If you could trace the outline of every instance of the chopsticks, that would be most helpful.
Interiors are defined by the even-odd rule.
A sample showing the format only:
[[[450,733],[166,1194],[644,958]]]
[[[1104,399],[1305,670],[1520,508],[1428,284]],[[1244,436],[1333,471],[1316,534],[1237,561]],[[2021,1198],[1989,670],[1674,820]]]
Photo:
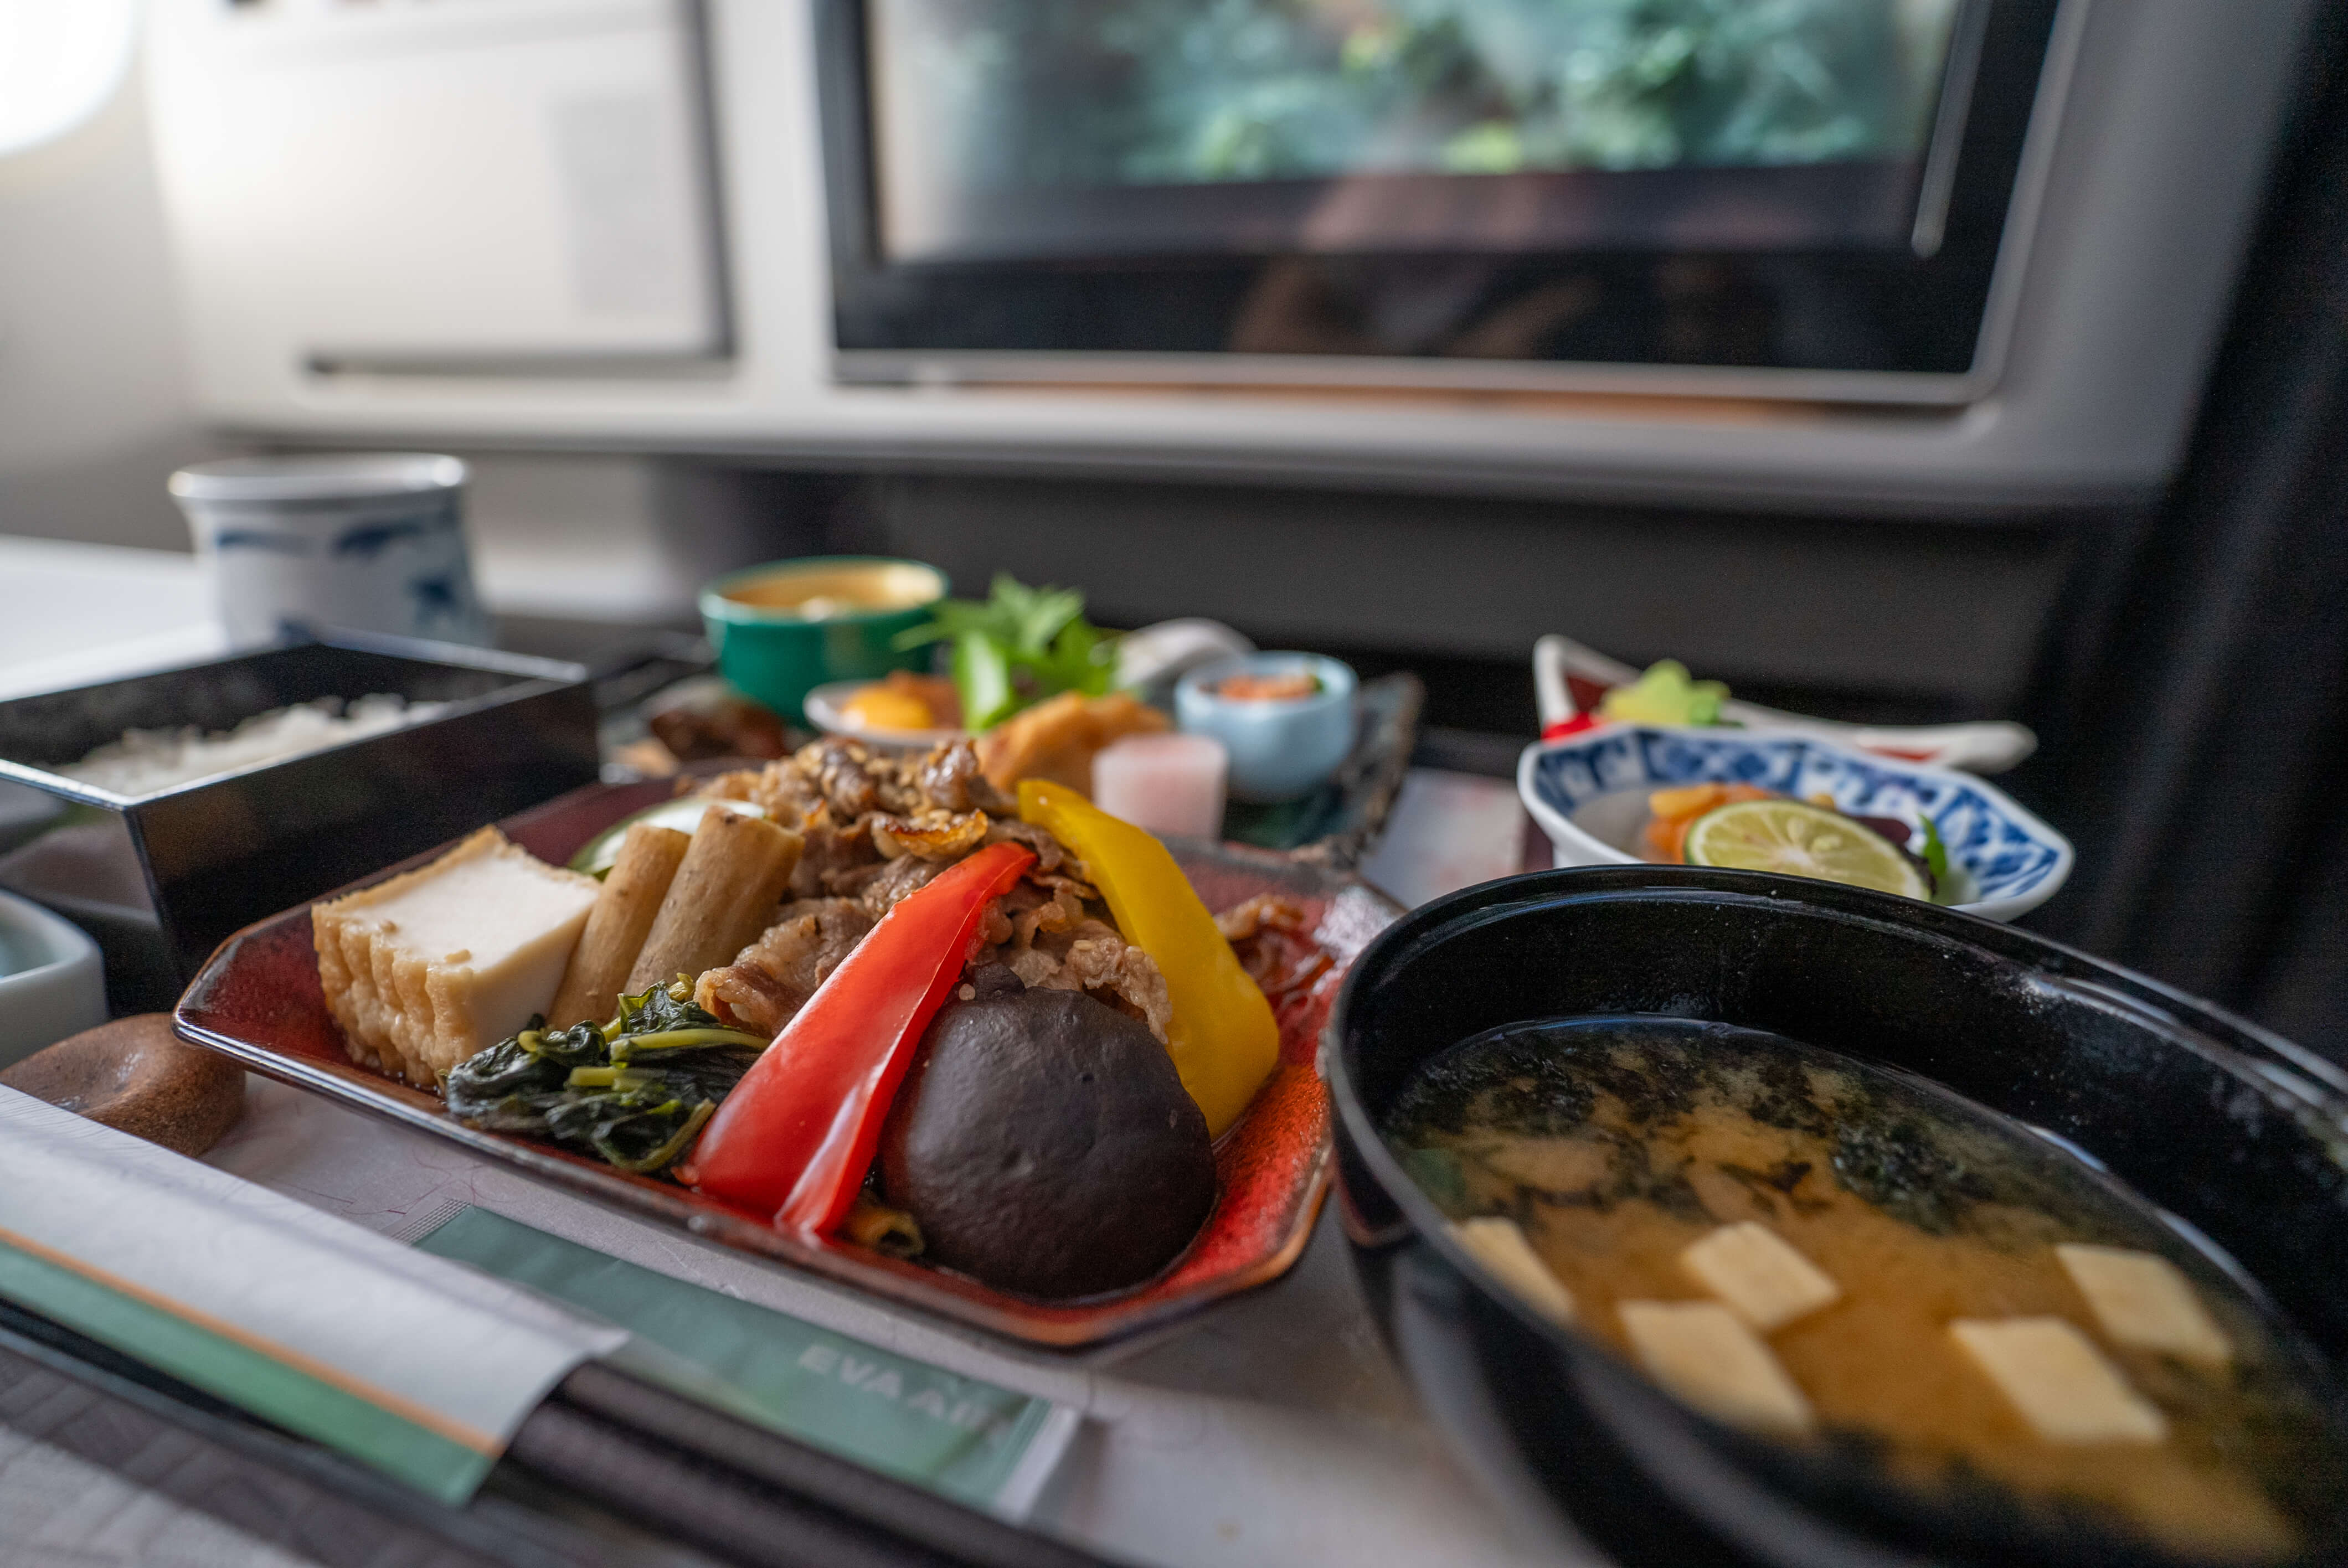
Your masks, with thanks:
[[[382,1551],[422,1563],[541,1568],[607,1560],[590,1518],[550,1516],[528,1504],[528,1493],[551,1489],[630,1525],[607,1559],[643,1563],[646,1534],[756,1568],[1106,1568],[1103,1559],[724,1415],[600,1364],[581,1366],[522,1423],[489,1482],[467,1508],[448,1508],[43,1317],[0,1300],[0,1418],[14,1419],[65,1379],[96,1416],[42,1437],[265,1537],[300,1534],[281,1542],[330,1564],[383,1562]],[[156,1436],[174,1430],[180,1443],[194,1442],[204,1463],[175,1462],[165,1475],[133,1473],[132,1458]],[[309,1540],[303,1521],[337,1517],[332,1539]],[[242,1519],[219,1508],[221,1496],[246,1498],[258,1516]],[[214,1479],[184,1495],[173,1483],[193,1477]]]
[[[590,1362],[574,1370],[520,1428],[507,1451],[508,1460],[657,1531],[679,1535],[709,1551],[762,1568],[1105,1568],[1103,1559],[709,1409],[609,1367]]]

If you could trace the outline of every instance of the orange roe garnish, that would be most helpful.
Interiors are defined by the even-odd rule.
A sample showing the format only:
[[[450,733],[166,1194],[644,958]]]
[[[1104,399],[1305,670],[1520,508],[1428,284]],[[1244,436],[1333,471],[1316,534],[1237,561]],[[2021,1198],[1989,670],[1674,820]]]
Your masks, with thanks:
[[[1322,688],[1319,679],[1309,671],[1292,671],[1261,674],[1246,672],[1233,674],[1218,683],[1215,689],[1218,694],[1229,700],[1259,702],[1294,701],[1316,695]]]

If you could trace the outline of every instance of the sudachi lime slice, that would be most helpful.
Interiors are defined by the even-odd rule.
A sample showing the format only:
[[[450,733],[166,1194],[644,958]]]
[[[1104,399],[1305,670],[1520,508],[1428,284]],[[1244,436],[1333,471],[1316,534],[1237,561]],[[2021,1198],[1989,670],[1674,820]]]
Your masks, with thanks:
[[[1704,815],[1689,826],[1683,855],[1689,865],[1763,871],[1810,877],[1925,899],[1931,896],[1927,876],[1884,837],[1835,812],[1796,799],[1774,798],[1731,803]]]

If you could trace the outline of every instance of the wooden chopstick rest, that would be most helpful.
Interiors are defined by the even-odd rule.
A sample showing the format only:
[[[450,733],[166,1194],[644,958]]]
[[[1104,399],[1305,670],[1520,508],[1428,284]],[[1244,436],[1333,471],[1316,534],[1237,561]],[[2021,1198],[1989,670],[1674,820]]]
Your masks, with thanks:
[[[191,1157],[204,1153],[233,1126],[243,1108],[244,1071],[225,1057],[182,1041],[174,1035],[170,1014],[153,1013],[124,1018],[67,1038],[0,1071],[0,1084]]]

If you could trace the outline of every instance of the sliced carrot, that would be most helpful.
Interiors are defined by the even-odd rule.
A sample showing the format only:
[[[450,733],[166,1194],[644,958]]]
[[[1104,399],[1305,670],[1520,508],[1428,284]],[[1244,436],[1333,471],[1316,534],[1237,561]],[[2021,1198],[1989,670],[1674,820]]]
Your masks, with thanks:
[[[1744,784],[1709,784],[1653,792],[1650,796],[1651,818],[1643,832],[1646,845],[1666,864],[1684,864],[1684,842],[1692,824],[1709,812],[1729,804],[1771,797],[1772,792]]]
[[[1649,811],[1658,819],[1677,820],[1699,815],[1724,803],[1726,786],[1719,784],[1703,784],[1653,791],[1649,797]]]
[[[1690,818],[1672,819],[1652,816],[1643,827],[1643,839],[1646,847],[1657,859],[1668,863],[1676,858],[1673,839],[1682,833]]]

